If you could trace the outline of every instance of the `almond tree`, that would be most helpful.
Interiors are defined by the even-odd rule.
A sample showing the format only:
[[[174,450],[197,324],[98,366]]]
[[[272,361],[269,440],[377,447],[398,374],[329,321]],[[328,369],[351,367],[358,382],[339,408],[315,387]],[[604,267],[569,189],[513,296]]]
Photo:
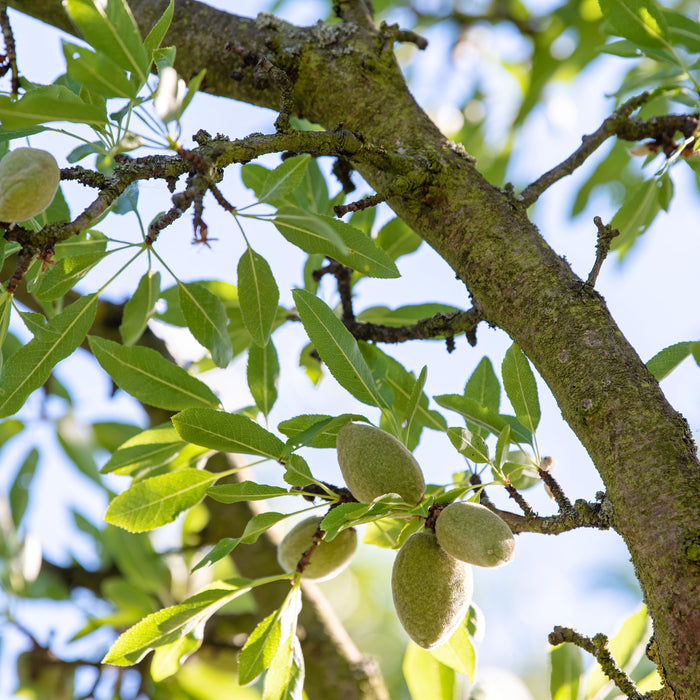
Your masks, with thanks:
[[[691,340],[669,347],[645,365],[624,337],[594,285],[611,246],[624,254],[672,198],[672,168],[694,164],[700,28],[686,15],[645,0],[570,1],[543,18],[515,3],[493,3],[479,16],[450,7],[443,17],[414,9],[415,28],[381,22],[392,3],[337,0],[327,21],[300,28],[267,13],[251,19],[191,1],[95,0],[12,0],[6,5],[84,39],[65,44],[66,75],[45,87],[22,75],[22,53],[36,48],[15,43],[5,7],[2,13],[8,95],[0,97],[3,149],[50,127],[85,135],[68,159],[72,163],[97,155],[95,169],[74,165],[61,169],[61,181],[78,181],[96,194],[87,209],[71,213],[60,191],[49,208],[29,222],[5,222],[2,315],[4,364],[0,378],[0,413],[5,440],[25,429],[14,416],[35,390],[62,392],[51,379],[54,366],[82,346],[90,351],[116,385],[147,406],[153,429],[94,425],[95,441],[112,453],[101,471],[132,475],[132,486],[110,502],[105,530],[83,524],[105,555],[98,573],[44,562],[39,577],[21,576],[27,550],[18,534],[37,455],[29,453],[11,490],[4,529],[5,587],[15,595],[40,596],[85,587],[114,604],[115,616],[91,621],[84,631],[109,623],[123,632],[104,657],[105,664],[135,668],[143,697],[192,697],[178,679],[180,663],[217,648],[239,653],[238,680],[247,684],[266,670],[262,697],[338,697],[387,698],[381,676],[354,646],[303,573],[317,546],[356,524],[367,524],[366,540],[384,532],[396,549],[416,531],[432,527],[443,506],[455,500],[478,500],[499,515],[514,532],[560,533],[580,527],[612,528],[625,540],[654,626],[651,640],[640,633],[627,647],[642,645],[658,670],[638,688],[628,674],[631,657],[615,659],[602,633],[589,639],[566,627],[553,630],[553,696],[579,698],[580,648],[593,655],[623,696],[690,699],[700,697],[700,552],[698,460],[688,423],[665,399],[658,381],[698,348]],[[565,160],[519,191],[501,180],[507,154],[483,145],[484,124],[467,124],[457,144],[445,137],[412,97],[393,51],[398,42],[426,48],[420,30],[443,20],[465,31],[475,22],[517,29],[531,46],[529,82],[513,128],[516,133],[559,67],[551,45],[566,28],[577,32],[578,44],[564,61],[576,73],[605,51],[635,60],[619,89],[616,108]],[[335,447],[338,430],[364,415],[297,415],[271,427],[264,421],[275,399],[279,365],[273,334],[284,324],[300,321],[311,343],[301,358],[312,373],[326,368],[384,429],[414,450],[424,428],[439,430],[466,459],[467,468],[453,483],[430,487],[417,506],[389,494],[361,504],[345,488],[318,480],[302,456],[307,449]],[[597,219],[596,263],[585,281],[547,244],[529,217],[529,209],[555,182],[572,173],[609,139],[639,144],[631,155],[620,142],[583,189],[626,175],[626,199],[611,222]],[[416,375],[389,356],[386,343],[465,337],[475,346],[480,323],[499,328],[513,340],[500,374],[515,416],[499,413],[501,383],[487,359],[455,393],[432,397],[447,414],[429,407],[425,370]],[[440,254],[469,291],[472,308],[409,308],[393,315],[380,305],[362,318],[353,302],[353,288],[366,277],[396,278],[395,260],[423,241]],[[205,283],[184,279],[162,289],[161,279],[169,270],[164,234],[185,213],[193,218],[194,244],[216,246],[206,213],[214,205],[229,212],[247,242],[234,279]],[[554,395],[565,419],[587,450],[607,489],[593,500],[571,502],[552,476],[534,438],[541,412],[530,362]],[[179,132],[180,119],[198,89],[277,111],[273,132],[234,139],[202,129],[191,138]],[[146,534],[202,502],[208,511],[208,524],[184,533],[183,555],[192,573],[235,561],[236,574],[183,598],[170,588],[170,573]],[[429,682],[431,697],[453,697],[456,675],[474,673],[468,614],[444,648],[409,648],[408,681],[415,698]],[[288,514],[258,510],[257,502],[283,495],[324,506],[322,523],[295,571],[281,575],[268,530]],[[272,269],[245,234],[247,216],[271,221],[283,238],[309,255],[293,308],[283,308]],[[147,270],[127,303],[117,306],[101,298],[111,279],[80,295],[72,287],[116,247],[126,246]],[[93,662],[62,662],[36,640],[17,667],[24,687],[72,698],[74,673]],[[116,242],[98,230],[104,216],[138,210],[139,182],[159,180],[172,194],[172,205],[129,241]],[[198,375],[246,351],[254,411],[229,413]],[[186,372],[147,327],[152,317],[186,328],[208,350],[208,359]],[[263,207],[240,212],[219,185],[236,168]],[[263,484],[243,467],[239,454],[280,462],[286,486]],[[523,488],[543,480],[559,510],[541,517],[528,505]],[[316,294],[320,279],[333,277],[340,303],[335,313]],[[316,160],[330,156],[343,192],[333,197]],[[77,467],[101,481],[92,455],[67,443]],[[383,202],[397,215],[372,238],[372,211]],[[506,488],[520,512],[498,509],[487,493]],[[255,620],[226,605],[250,593],[257,605]],[[664,160],[654,174],[629,165],[641,152]],[[7,329],[16,313],[34,337],[23,345]],[[352,171],[358,172],[376,194],[353,198]],[[250,161],[269,153],[285,154],[274,170]],[[123,669],[111,686],[116,695],[125,691]],[[96,665],[98,682],[109,678],[106,666]],[[447,427],[456,412],[466,427]],[[157,299],[168,300],[168,312],[157,312]],[[510,454],[517,448],[527,456],[518,464]],[[131,592],[118,596],[115,577]]]

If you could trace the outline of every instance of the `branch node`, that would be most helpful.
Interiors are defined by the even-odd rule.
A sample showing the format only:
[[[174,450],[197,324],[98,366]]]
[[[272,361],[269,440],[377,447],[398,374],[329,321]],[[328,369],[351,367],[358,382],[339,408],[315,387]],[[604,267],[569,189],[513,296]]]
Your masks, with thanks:
[[[286,72],[274,64],[266,57],[252,52],[235,42],[227,42],[224,49],[243,58],[243,67],[254,67],[254,81],[264,74],[269,75],[279,87],[281,92],[281,102],[279,114],[274,124],[277,133],[286,133],[292,130],[290,126],[291,115],[294,108],[293,95],[293,85]],[[242,71],[235,71],[231,77],[235,80],[240,80],[242,76]]]
[[[556,625],[548,638],[549,642],[554,646],[567,642],[571,643],[592,655],[597,661],[603,672],[619,689],[629,700],[642,700],[643,696],[639,692],[630,677],[618,666],[609,649],[607,636],[601,633],[596,634],[592,639],[571,628]]]

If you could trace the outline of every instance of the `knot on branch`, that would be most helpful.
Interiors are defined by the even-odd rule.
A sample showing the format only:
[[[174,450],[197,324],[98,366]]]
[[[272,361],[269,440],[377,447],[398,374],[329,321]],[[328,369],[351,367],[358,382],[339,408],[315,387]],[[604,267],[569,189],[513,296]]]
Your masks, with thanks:
[[[281,104],[279,114],[275,122],[276,132],[283,133],[290,131],[290,118],[294,107],[293,98],[293,85],[285,71],[275,65],[266,57],[255,53],[235,42],[227,42],[224,50],[239,56],[243,59],[243,68],[254,67],[254,82],[256,86],[260,77],[269,75],[279,87],[281,92]],[[243,70],[236,70],[231,75],[232,79],[239,81],[243,78]]]

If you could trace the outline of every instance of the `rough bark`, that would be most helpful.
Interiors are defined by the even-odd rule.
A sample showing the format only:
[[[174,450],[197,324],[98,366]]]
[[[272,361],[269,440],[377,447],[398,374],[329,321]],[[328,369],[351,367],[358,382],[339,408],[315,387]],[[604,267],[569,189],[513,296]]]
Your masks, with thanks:
[[[615,508],[614,527],[626,541],[653,620],[660,661],[668,684],[679,700],[700,698],[700,563],[697,551],[700,545],[700,470],[692,437],[684,419],[668,404],[660,388],[610,316],[603,299],[584,284],[542,238],[515,198],[485,181],[477,167],[463,152],[445,139],[413,100],[394,61],[391,39],[377,32],[360,12],[355,20],[300,29],[265,15],[253,20],[227,15],[192,1],[177,2],[176,18],[167,41],[178,46],[178,69],[186,76],[206,65],[208,91],[272,108],[279,106],[279,92],[273,84],[254,87],[251,73],[238,83],[226,77],[241,64],[223,52],[222,43],[232,40],[266,56],[293,80],[296,112],[331,129],[340,123],[372,144],[416,157],[417,189],[388,200],[395,212],[441,255],[464,282],[487,321],[502,328],[520,345],[551,389],[565,418],[589,452]],[[12,0],[8,5],[58,24],[55,1]],[[132,0],[131,7],[146,30],[166,3]],[[359,166],[361,172],[373,188],[382,190],[392,178],[380,170]]]

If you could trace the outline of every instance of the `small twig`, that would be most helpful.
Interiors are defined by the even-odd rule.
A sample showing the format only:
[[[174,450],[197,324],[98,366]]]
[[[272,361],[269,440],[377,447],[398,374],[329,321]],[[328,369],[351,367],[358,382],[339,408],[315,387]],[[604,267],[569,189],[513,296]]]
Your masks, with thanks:
[[[400,29],[398,24],[389,25],[384,22],[380,26],[380,30],[384,36],[390,38],[394,41],[414,44],[419,50],[425,50],[428,45],[428,40],[413,31]]]
[[[341,217],[345,214],[351,212],[361,211],[367,208],[375,206],[385,201],[388,195],[385,193],[381,194],[377,194],[366,197],[357,201],[342,205],[337,205],[333,207],[336,216]]]
[[[236,208],[228,202],[228,201],[223,195],[215,184],[211,183],[209,189],[219,205],[226,211],[232,214],[236,214]]]
[[[414,325],[398,326],[392,326],[370,323],[356,323],[349,329],[355,338],[359,340],[388,343],[399,343],[419,339],[439,339],[457,336],[464,333],[472,347],[476,345],[476,327],[485,319],[478,310],[473,308],[466,311],[462,311],[445,314],[439,313],[429,318],[419,320]]]
[[[30,251],[26,251],[23,249],[20,253],[18,261],[15,270],[9,279],[6,286],[6,290],[9,294],[13,294],[22,280],[28,269],[33,257],[33,253]]]
[[[341,185],[344,193],[347,195],[356,190],[356,187],[351,178],[351,175],[354,169],[351,163],[345,158],[337,158],[334,162],[332,168],[332,173],[337,179]]]
[[[504,485],[510,497],[516,502],[523,512],[526,518],[530,519],[538,517],[535,512],[515,487],[509,482]]]
[[[11,74],[10,90],[12,97],[16,97],[18,93],[20,85],[16,56],[16,49],[14,37],[7,13],[7,8],[5,3],[0,3],[0,25],[4,39],[5,53],[0,55],[0,77],[4,76],[9,70]]]
[[[594,656],[605,674],[629,700],[642,700],[643,696],[639,692],[630,677],[618,666],[609,649],[607,636],[601,633],[590,638],[568,627],[555,626],[548,638],[553,647],[568,641]]]
[[[174,206],[151,223],[145,241],[146,246],[152,246],[155,242],[160,232],[182,216],[194,200],[194,192],[188,189],[183,192],[173,195],[172,200]]]
[[[526,207],[534,203],[543,192],[560,179],[570,174],[584,162],[599,146],[619,129],[622,123],[628,121],[630,114],[648,100],[650,94],[644,93],[630,99],[610,116],[604,120],[600,127],[592,134],[584,136],[580,147],[564,161],[550,170],[525,188],[518,197],[519,201]]]
[[[567,513],[573,511],[573,505],[549,471],[540,467],[538,469],[538,473],[540,477],[544,482],[548,489],[550,494],[557,504],[561,513]]]
[[[279,114],[274,124],[276,131],[280,133],[290,132],[290,119],[294,108],[293,95],[293,85],[286,73],[274,64],[266,57],[252,52],[235,42],[228,42],[225,46],[226,50],[243,58],[243,67],[254,66],[255,72],[269,74],[279,87],[281,92],[281,102]],[[234,79],[238,80],[243,76],[239,70],[231,74]]]
[[[319,281],[325,274],[332,274],[336,279],[338,292],[341,299],[341,304],[343,312],[342,321],[348,327],[356,326],[355,316],[352,304],[352,290],[351,279],[352,269],[347,267],[331,258],[329,264],[323,268],[313,271],[312,276],[315,281]]]
[[[610,249],[613,238],[619,235],[619,230],[608,225],[603,225],[601,218],[596,215],[594,222],[598,230],[597,236],[596,253],[595,261],[585,284],[592,288],[594,286],[603,263]]]

